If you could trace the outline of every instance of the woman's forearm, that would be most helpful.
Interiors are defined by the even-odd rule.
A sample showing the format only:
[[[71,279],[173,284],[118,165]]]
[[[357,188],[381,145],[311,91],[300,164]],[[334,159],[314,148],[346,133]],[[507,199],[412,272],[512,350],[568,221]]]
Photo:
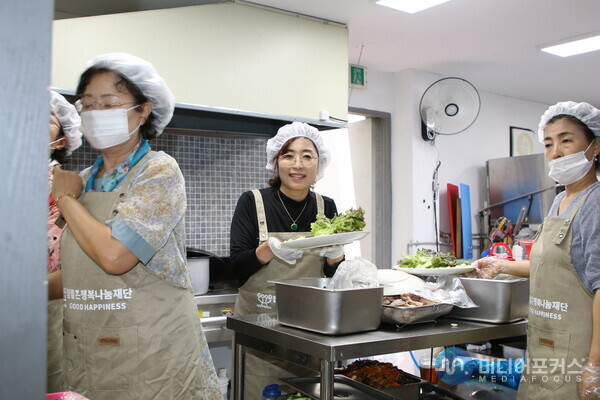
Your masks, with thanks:
[[[68,196],[62,196],[58,203],[59,208],[73,235],[78,244],[84,252],[106,272],[112,274],[121,274],[127,272],[136,265],[139,261],[133,253],[117,240],[112,237],[112,231],[110,227],[102,223],[92,216],[86,208],[75,198]]]
[[[505,273],[521,277],[530,277],[530,260],[516,261],[512,261],[502,260],[502,272]]]
[[[256,248],[255,252],[257,259],[260,263],[264,265],[271,261],[274,257],[274,254],[271,249],[267,240],[260,245]]]

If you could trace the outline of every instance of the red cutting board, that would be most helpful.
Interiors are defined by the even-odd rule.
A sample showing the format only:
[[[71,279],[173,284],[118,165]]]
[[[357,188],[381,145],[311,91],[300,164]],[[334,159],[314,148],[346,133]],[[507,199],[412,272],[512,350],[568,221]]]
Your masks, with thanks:
[[[447,192],[448,212],[450,227],[451,244],[452,248],[452,253],[457,257],[457,225],[456,221],[457,213],[457,202],[459,195],[459,191],[458,186],[451,184],[447,184]]]

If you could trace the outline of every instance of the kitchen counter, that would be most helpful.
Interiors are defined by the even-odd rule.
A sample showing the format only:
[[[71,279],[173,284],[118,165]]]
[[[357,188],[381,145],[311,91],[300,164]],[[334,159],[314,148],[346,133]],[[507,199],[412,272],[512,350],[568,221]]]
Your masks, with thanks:
[[[400,329],[383,324],[376,331],[337,336],[329,336],[284,326],[278,322],[276,314],[254,314],[227,317],[227,327],[234,332],[234,357],[233,398],[243,400],[244,355],[246,347],[261,351],[320,372],[321,376],[320,398],[324,400],[333,400],[333,385],[334,363],[338,361],[424,348],[458,344],[525,335],[527,324],[525,320],[507,324],[492,324],[441,318],[434,324],[421,324],[405,326]]]

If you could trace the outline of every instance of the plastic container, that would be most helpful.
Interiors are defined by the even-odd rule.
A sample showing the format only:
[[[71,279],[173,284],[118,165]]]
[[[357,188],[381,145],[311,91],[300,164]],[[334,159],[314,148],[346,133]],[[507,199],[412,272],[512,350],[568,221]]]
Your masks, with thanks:
[[[227,376],[227,372],[226,368],[220,368],[218,371],[217,378],[218,376],[219,385],[222,395],[223,400],[227,400],[228,398],[228,388],[229,380]]]
[[[518,244],[514,244],[512,247],[513,257],[515,261],[522,261],[524,258],[524,251],[523,247]]]
[[[282,395],[281,391],[278,384],[272,384],[267,386],[266,386],[263,391],[263,399],[266,400],[273,400]]]
[[[428,355],[423,355],[419,360],[418,365],[419,363],[420,374],[421,378],[426,380],[432,383],[438,383],[439,379],[438,374],[436,370],[436,363],[435,358],[433,359]]]
[[[532,246],[534,241],[531,239],[524,239],[519,242],[523,247],[524,247],[527,259],[530,259],[530,255]]]

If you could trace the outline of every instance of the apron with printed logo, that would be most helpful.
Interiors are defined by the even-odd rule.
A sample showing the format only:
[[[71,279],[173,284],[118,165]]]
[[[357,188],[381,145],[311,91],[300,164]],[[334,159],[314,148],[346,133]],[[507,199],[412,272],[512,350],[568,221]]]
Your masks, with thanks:
[[[170,284],[145,268],[141,263],[122,275],[111,275],[105,272],[83,252],[67,226],[61,240],[63,275],[64,322],[63,327],[65,360],[64,371],[65,389],[79,393],[93,400],[142,399],[220,399],[221,395],[212,361],[200,355],[209,350],[197,313],[197,308],[191,291]],[[149,152],[129,172],[122,185],[114,192],[91,192],[82,194],[78,200],[98,221],[105,221],[118,213],[118,206],[124,199],[129,186],[139,169],[156,152]]]
[[[572,221],[587,196],[582,196],[567,217],[546,217],[532,248],[531,255],[530,291],[527,336],[527,361],[517,398],[530,400],[577,399],[577,383],[583,363],[582,358],[587,357],[591,341],[592,327],[592,309],[593,297],[588,293],[576,272],[571,260]]]
[[[275,291],[275,285],[267,281],[272,280],[294,279],[308,277],[323,277],[324,258],[312,251],[305,251],[302,257],[293,266],[275,257],[249,278],[247,282],[240,288],[234,311],[235,315],[256,314],[265,314],[262,322],[266,324],[277,322],[267,315],[277,311]],[[247,350],[245,365],[245,400],[262,399],[262,391],[266,385],[278,383],[278,378],[296,376],[314,376],[315,372],[253,350]],[[269,232],[266,219],[263,200],[259,190],[253,191],[257,211],[260,243],[267,241],[271,236],[283,241],[309,235],[309,232]],[[322,196],[315,192],[317,203],[317,213],[324,215],[324,202]]]

